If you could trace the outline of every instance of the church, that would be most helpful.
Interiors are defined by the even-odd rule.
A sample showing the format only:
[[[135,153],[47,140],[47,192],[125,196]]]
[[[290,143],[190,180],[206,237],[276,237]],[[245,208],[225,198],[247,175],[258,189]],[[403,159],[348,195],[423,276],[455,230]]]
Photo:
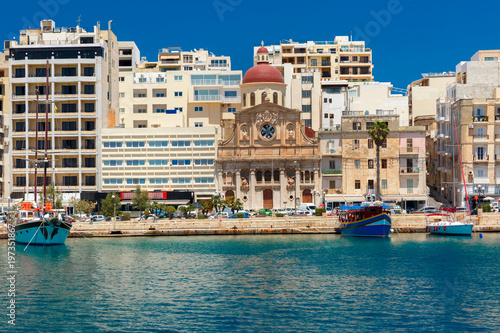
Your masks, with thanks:
[[[257,64],[246,72],[241,85],[242,109],[235,112],[235,120],[223,119],[223,139],[218,142],[218,154],[216,163],[219,191],[225,199],[232,196],[242,201],[244,209],[272,208],[277,209],[293,208],[301,203],[320,203],[320,169],[321,155],[317,137],[312,129],[305,127],[301,117],[301,111],[285,107],[286,85],[279,70],[269,64],[269,53],[264,46],[257,51]]]

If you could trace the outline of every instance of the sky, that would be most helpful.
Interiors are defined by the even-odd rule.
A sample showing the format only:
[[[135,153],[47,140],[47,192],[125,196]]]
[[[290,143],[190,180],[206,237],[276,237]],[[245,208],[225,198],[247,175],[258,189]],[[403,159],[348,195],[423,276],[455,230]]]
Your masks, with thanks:
[[[364,40],[373,53],[374,77],[376,81],[393,83],[394,87],[406,89],[408,84],[421,78],[421,73],[453,71],[460,61],[468,61],[478,49],[500,49],[500,37],[498,23],[499,1],[489,1],[391,0],[367,0],[347,1],[331,0],[314,2],[290,0],[286,1],[240,0],[164,1],[149,0],[144,3],[136,1],[58,0],[5,1],[0,14],[0,36],[4,40],[18,39],[19,30],[30,27],[39,27],[40,19],[53,19],[58,27],[75,27],[80,16],[80,26],[89,30],[100,20],[102,29],[107,29],[108,21],[113,20],[112,29],[120,41],[134,41],[143,55],[151,61],[157,60],[158,50],[162,48],[178,46],[185,50],[204,48],[217,55],[231,56],[232,69],[246,71],[253,65],[253,47],[264,41],[265,45],[278,44],[281,40],[306,41],[333,41],[335,36],[353,36],[353,40]]]

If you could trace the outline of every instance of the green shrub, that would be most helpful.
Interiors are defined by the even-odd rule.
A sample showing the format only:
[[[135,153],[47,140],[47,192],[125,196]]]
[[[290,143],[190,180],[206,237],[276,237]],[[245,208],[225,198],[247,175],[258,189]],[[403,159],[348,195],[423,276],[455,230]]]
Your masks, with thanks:
[[[235,217],[236,218],[245,218],[245,213],[237,213]]]
[[[491,206],[488,204],[483,204],[482,206],[483,212],[491,212],[492,210]]]
[[[127,212],[125,212],[121,217],[123,221],[130,221],[131,219],[131,213]]]
[[[206,216],[203,214],[198,214],[197,217],[197,219],[206,219]]]
[[[316,208],[315,211],[315,216],[322,216],[323,212],[324,212],[324,208]]]
[[[275,216],[278,217],[284,217],[284,214],[282,213],[276,213]]]

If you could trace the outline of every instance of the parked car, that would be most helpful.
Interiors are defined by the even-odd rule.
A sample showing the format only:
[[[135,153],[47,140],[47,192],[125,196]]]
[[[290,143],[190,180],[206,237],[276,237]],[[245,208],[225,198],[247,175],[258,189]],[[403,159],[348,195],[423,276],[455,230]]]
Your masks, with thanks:
[[[263,209],[265,208],[258,210],[258,215],[272,216],[272,210],[270,209]]]
[[[102,215],[95,215],[91,217],[92,222],[102,222],[106,220],[104,216]]]
[[[307,210],[297,210],[297,216],[300,217],[304,217],[313,216],[313,212],[309,210],[305,211]]]
[[[391,214],[401,214],[402,212],[402,210],[400,206],[398,205],[391,205],[390,208]]]
[[[414,214],[422,214],[437,213],[437,208],[433,206],[426,206],[424,207],[423,207],[418,210],[411,212]]]

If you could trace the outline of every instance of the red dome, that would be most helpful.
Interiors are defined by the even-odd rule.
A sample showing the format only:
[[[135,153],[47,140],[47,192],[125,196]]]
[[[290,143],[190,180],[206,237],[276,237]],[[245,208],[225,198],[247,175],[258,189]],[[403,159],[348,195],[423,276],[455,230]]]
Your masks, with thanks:
[[[264,53],[268,54],[269,52],[266,47],[261,46],[257,51],[257,54]]]
[[[243,84],[248,83],[267,82],[271,82],[284,83],[283,77],[280,71],[274,67],[269,65],[268,63],[259,63],[259,64],[249,69],[245,74],[243,80]]]

